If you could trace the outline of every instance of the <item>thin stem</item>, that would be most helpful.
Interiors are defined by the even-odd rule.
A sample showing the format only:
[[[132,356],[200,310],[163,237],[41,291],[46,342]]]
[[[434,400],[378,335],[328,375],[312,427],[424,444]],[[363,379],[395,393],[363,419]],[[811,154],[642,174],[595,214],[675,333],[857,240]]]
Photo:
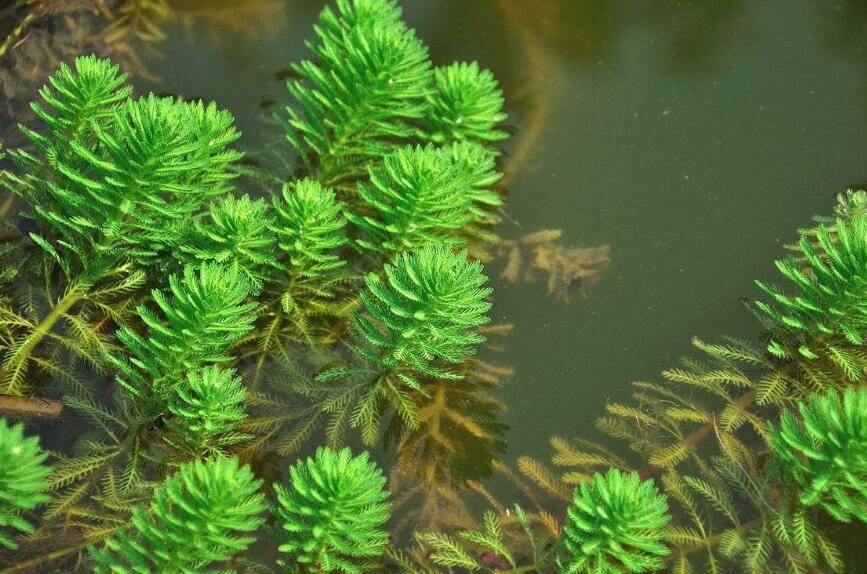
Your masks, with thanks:
[[[692,449],[706,438],[712,434],[715,428],[716,416],[714,415],[712,422],[707,423],[683,439],[680,444],[688,450]],[[742,410],[751,404],[755,396],[755,391],[752,390],[740,396],[733,404],[738,409]],[[652,477],[664,469],[652,464],[648,464],[639,473],[642,480]]]
[[[84,290],[77,286],[72,286],[66,293],[26,338],[24,342],[7,360],[0,371],[0,385],[3,393],[15,395],[20,394],[19,382],[22,370],[26,367],[28,360],[36,346],[49,334],[56,324],[70,308],[82,298]]]
[[[89,542],[84,542],[65,547],[39,556],[32,559],[23,561],[1,571],[0,574],[11,574],[19,572],[36,571],[34,568],[41,565],[52,562],[83,549],[89,545]]]
[[[62,411],[63,407],[63,403],[59,401],[34,397],[27,398],[23,397],[4,395],[0,395],[0,414],[17,417],[52,418],[58,417]]]

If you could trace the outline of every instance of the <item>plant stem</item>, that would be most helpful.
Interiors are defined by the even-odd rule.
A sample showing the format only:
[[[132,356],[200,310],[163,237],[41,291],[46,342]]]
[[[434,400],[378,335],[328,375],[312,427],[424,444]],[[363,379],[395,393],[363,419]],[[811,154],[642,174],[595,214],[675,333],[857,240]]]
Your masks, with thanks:
[[[59,416],[63,408],[62,402],[54,400],[35,397],[24,397],[5,395],[0,395],[0,414],[18,417],[55,418]]]
[[[708,423],[704,425],[686,437],[680,444],[690,450],[710,435],[713,431],[716,419],[716,415],[714,415],[714,422]],[[744,409],[751,404],[755,396],[755,391],[752,390],[740,396],[733,404],[739,409]],[[652,464],[647,464],[639,473],[642,480],[649,478],[653,476],[664,469]]]
[[[43,564],[57,560],[82,549],[88,546],[88,541],[74,545],[65,547],[39,556],[32,559],[23,561],[1,571],[0,574],[11,574],[20,572],[37,571],[32,569]]]
[[[4,393],[16,395],[21,394],[16,381],[21,371],[25,367],[32,352],[45,336],[49,334],[55,325],[72,306],[81,299],[82,291],[75,287],[71,287],[52,309],[48,315],[41,321],[27,337],[25,341],[5,363],[0,370],[0,389]]]

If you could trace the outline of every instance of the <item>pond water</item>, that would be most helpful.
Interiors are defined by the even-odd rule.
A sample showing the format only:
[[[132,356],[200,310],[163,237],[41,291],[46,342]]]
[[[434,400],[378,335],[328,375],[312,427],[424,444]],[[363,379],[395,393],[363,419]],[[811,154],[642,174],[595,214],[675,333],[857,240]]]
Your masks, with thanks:
[[[514,367],[514,375],[495,393],[506,405],[506,464],[527,453],[546,460],[551,436],[598,438],[593,424],[609,402],[627,398],[632,380],[652,378],[690,349],[691,336],[713,341],[726,334],[756,341],[760,328],[738,299],[758,297],[754,279],[775,279],[773,262],[814,214],[830,214],[836,194],[867,179],[867,4],[858,0],[678,0],[403,0],[406,19],[429,45],[434,63],[474,59],[493,71],[504,89],[512,137],[505,145],[509,200],[500,236],[512,240],[543,229],[562,229],[561,243],[576,247],[610,246],[610,262],[596,283],[575,290],[567,302],[547,294],[544,281],[511,283],[500,276],[505,264],[497,259],[487,266],[495,290],[493,322],[515,325],[496,360]],[[238,4],[185,0],[161,24],[162,38],[144,43],[138,56],[146,73],[132,76],[140,89],[210,99],[233,111],[244,134],[241,145],[256,158],[279,134],[268,118],[289,101],[283,84],[289,64],[308,55],[304,44],[323,3],[311,0],[256,0]]]

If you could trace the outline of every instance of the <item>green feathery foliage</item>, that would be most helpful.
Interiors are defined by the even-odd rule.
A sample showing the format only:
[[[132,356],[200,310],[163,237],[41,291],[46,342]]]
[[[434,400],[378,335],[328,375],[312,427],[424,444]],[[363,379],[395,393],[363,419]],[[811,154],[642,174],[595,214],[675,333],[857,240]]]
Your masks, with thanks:
[[[820,225],[816,235],[818,250],[806,235],[802,237],[799,246],[803,256],[803,263],[792,257],[777,262],[777,266],[783,276],[793,284],[796,294],[791,296],[774,286],[758,282],[759,287],[774,299],[775,305],[759,301],[755,305],[771,322],[769,351],[777,357],[827,360],[853,382],[861,381],[867,369],[867,359],[860,348],[867,342],[867,216],[856,216],[850,221],[838,220],[833,238],[827,227]]]
[[[329,185],[363,176],[367,163],[385,154],[395,142],[411,138],[415,131],[410,122],[422,117],[426,98],[431,88],[431,69],[426,47],[400,19],[400,10],[392,0],[338,0],[336,11],[329,7],[325,8],[315,29],[320,43],[307,43],[316,58],[292,66],[302,80],[286,84],[296,105],[287,109],[287,137],[305,164],[320,180]]]
[[[346,265],[338,253],[347,243],[342,203],[336,200],[334,193],[330,188],[324,188],[317,180],[303,179],[291,186],[286,184],[283,188],[282,197],[274,200],[275,220],[273,231],[277,236],[279,247],[285,258],[284,266],[290,277],[297,280],[326,278]]]
[[[438,143],[467,140],[481,142],[490,142],[506,138],[507,134],[501,130],[497,129],[497,125],[509,116],[503,112],[504,98],[493,75],[489,70],[480,69],[478,63],[457,62],[448,66],[437,68],[434,72],[434,90],[428,97],[428,104],[423,122],[429,138]]]
[[[148,506],[139,506],[134,510],[130,527],[119,532],[107,541],[103,549],[92,547],[90,551],[96,573],[129,573],[202,574],[212,563],[226,560],[246,549],[255,540],[249,533],[256,530],[263,521],[259,515],[265,509],[264,496],[257,492],[262,481],[256,479],[248,466],[241,466],[235,458],[216,457],[203,462],[196,460],[186,464],[154,491],[153,500]]]
[[[392,263],[384,265],[384,275],[372,273],[366,277],[366,288],[361,297],[367,315],[357,317],[358,330],[368,345],[363,354],[371,361],[387,371],[401,371],[400,379],[413,388],[419,388],[417,377],[460,378],[459,374],[438,365],[439,360],[454,366],[474,353],[475,346],[486,339],[473,329],[489,322],[486,314],[491,306],[487,299],[491,292],[481,265],[468,259],[466,252],[456,253],[441,245],[429,245],[415,252],[401,254]]]
[[[247,278],[252,286],[258,291],[276,267],[276,239],[272,230],[272,218],[267,205],[262,199],[252,200],[245,194],[240,198],[226,196],[211,204],[207,217],[196,220],[190,232],[178,247],[178,255],[182,262],[189,264],[208,262],[215,262],[227,267],[236,266]]]
[[[70,353],[99,368],[112,347],[103,332],[125,321],[132,303],[147,279],[142,270],[172,260],[171,251],[206,200],[225,193],[234,174],[229,167],[243,155],[229,147],[238,137],[232,115],[211,105],[150,96],[132,101],[124,76],[109,61],[83,56],[71,67],[61,66],[41,92],[44,102],[33,107],[48,129],[21,128],[36,152],[18,150],[11,154],[17,169],[3,174],[0,184],[23,199],[22,214],[35,222],[37,229],[28,237],[41,251],[41,260],[24,267],[29,275],[18,282],[27,284],[20,310],[3,309],[12,328],[0,373],[0,387],[4,393],[21,394],[27,391],[31,363],[55,377],[69,370],[58,364],[56,355],[42,354],[40,344],[47,337],[65,347]]]
[[[495,211],[503,205],[503,199],[499,193],[493,189],[504,175],[496,169],[496,158],[499,153],[491,148],[475,142],[464,140],[451,143],[442,147],[440,151],[468,177],[469,187],[468,191],[471,201],[469,208],[473,221],[467,226],[461,229],[460,234],[469,245],[496,244],[499,240],[498,236],[491,231],[492,227],[500,223],[503,218]]]
[[[295,571],[314,573],[323,572],[337,572],[352,574],[374,570],[377,558],[382,555],[388,542],[388,533],[382,528],[389,517],[388,491],[384,489],[385,478],[376,464],[369,460],[366,452],[354,457],[348,448],[337,452],[320,447],[313,458],[298,461],[290,469],[291,482],[288,486],[274,485],[278,503],[273,511],[283,528],[280,551],[288,555],[287,565]]]
[[[671,552],[664,544],[665,528],[670,519],[666,498],[658,492],[652,481],[641,481],[637,473],[627,474],[612,468],[605,475],[596,473],[591,484],[585,482],[575,490],[572,503],[568,510],[568,520],[562,533],[566,552],[559,563],[562,572],[573,574],[582,573],[615,574],[652,572],[663,567],[662,558]]]
[[[160,405],[186,375],[207,364],[227,362],[230,358],[225,354],[231,345],[249,332],[255,319],[256,303],[248,302],[249,284],[240,270],[207,263],[199,268],[186,266],[182,278],[173,274],[169,279],[172,299],[157,290],[152,291],[152,298],[162,312],[162,317],[145,306],[140,306],[138,310],[141,321],[148,329],[147,336],[125,327],[118,332],[118,338],[126,348],[131,358],[117,358],[115,362],[121,373],[119,383],[140,401],[152,396]]]
[[[324,188],[317,180],[303,179],[291,186],[285,184],[281,197],[274,200],[275,221],[271,231],[276,235],[282,260],[280,264],[283,277],[274,281],[281,309],[273,321],[280,321],[284,314],[289,317],[289,326],[295,331],[288,336],[304,335],[304,340],[310,340],[315,329],[310,323],[314,318],[322,316],[342,317],[351,311],[353,304],[345,301],[343,285],[349,278],[346,262],[340,257],[340,251],[347,245],[346,222],[343,212],[344,207],[330,188]],[[277,331],[266,327],[265,332]]]
[[[68,140],[68,153],[60,156],[40,141],[34,132],[26,132],[40,148],[45,149],[50,173],[42,176],[37,167],[32,167],[23,179],[16,178],[15,183],[43,229],[52,230],[60,236],[57,241],[33,237],[53,255],[54,245],[73,253],[84,266],[90,265],[94,256],[132,259],[140,264],[169,255],[181,228],[208,198],[217,196],[227,191],[227,181],[234,177],[227,168],[242,155],[227,147],[238,138],[232,115],[211,105],[151,96],[127,101],[111,109],[110,114],[98,125],[93,126],[93,141]],[[28,157],[25,165],[39,166],[47,162]],[[69,273],[69,264],[64,256],[56,255],[58,261]]]
[[[0,546],[15,550],[17,546],[12,537],[14,531],[29,533],[34,529],[20,514],[25,511],[30,510],[50,499],[45,493],[49,484],[46,479],[51,470],[44,462],[48,455],[40,449],[38,437],[25,438],[22,424],[9,425],[5,418],[0,418]]]
[[[673,471],[666,472],[661,478],[670,502],[683,520],[667,529],[667,538],[674,551],[671,561],[673,572],[710,571],[719,570],[723,561],[728,562],[734,571],[755,574],[775,572],[843,571],[839,550],[820,531],[816,513],[803,506],[781,498],[778,482],[754,456],[742,462],[725,456],[711,457],[710,464],[695,469],[701,476],[685,476]]]
[[[246,391],[240,378],[236,376],[234,369],[221,369],[215,365],[210,365],[187,374],[186,381],[176,385],[167,407],[172,416],[167,422],[167,426],[174,436],[169,436],[167,440],[181,448],[198,455],[209,454],[213,451],[220,451],[229,445],[236,444],[250,436],[236,432],[237,428],[246,417],[245,407]]]
[[[492,207],[500,207],[503,203],[503,199],[491,189],[503,176],[496,168],[496,161],[497,153],[490,148],[475,142],[467,141],[458,141],[442,147],[441,152],[449,161],[457,165],[468,177],[469,191],[473,204],[472,209],[477,210],[477,218],[490,217],[488,210]]]
[[[767,442],[779,458],[781,471],[799,490],[800,501],[806,505],[819,504],[837,520],[848,522],[853,517],[867,524],[867,389],[850,387],[840,396],[833,391],[823,395],[814,395],[806,402],[799,403],[800,420],[790,411],[783,412],[778,427],[773,427]]]
[[[429,245],[414,252],[401,254],[391,263],[384,266],[383,274],[370,273],[366,279],[367,289],[360,295],[365,310],[356,316],[356,328],[362,343],[352,348],[364,364],[357,368],[342,366],[325,368],[308,384],[296,385],[293,390],[311,403],[292,435],[306,438],[322,417],[330,417],[327,432],[329,444],[339,445],[348,426],[360,428],[363,441],[369,445],[376,443],[383,414],[390,408],[410,429],[419,426],[418,405],[412,400],[412,392],[421,388],[426,377],[460,381],[462,374],[458,366],[475,352],[475,346],[486,339],[474,330],[488,321],[486,314],[491,305],[485,300],[490,293],[480,263],[468,261],[466,252],[456,254],[443,245]]]
[[[356,243],[362,248],[387,255],[417,248],[428,243],[444,243],[460,245],[459,231],[473,220],[472,201],[477,198],[472,186],[476,179],[465,164],[452,161],[440,148],[429,146],[403,147],[385,156],[381,163],[369,166],[370,184],[359,182],[358,192],[370,214],[347,213],[347,217],[364,235]]]
[[[222,451],[249,436],[237,431],[245,416],[245,389],[231,369],[218,370],[231,359],[226,351],[251,329],[257,305],[246,302],[249,286],[243,274],[236,268],[226,269],[211,263],[196,269],[188,265],[183,277],[170,277],[170,295],[155,290],[152,295],[159,312],[143,305],[138,308],[140,321],[147,328],[143,334],[125,326],[117,334],[127,353],[111,355],[119,383],[114,392],[116,409],[107,408],[88,392],[65,397],[65,402],[95,427],[100,434],[84,434],[76,444],[75,455],[60,459],[52,476],[52,487],[58,491],[52,514],[77,513],[82,535],[92,541],[104,538],[112,532],[113,514],[131,511],[132,506],[148,496],[166,463],[174,464]]]
[[[107,60],[92,55],[76,58],[72,68],[61,62],[56,72],[49,77],[48,82],[39,92],[47,107],[35,102],[30,106],[37,116],[43,120],[49,129],[49,134],[39,135],[26,128],[22,128],[42,152],[53,156],[63,151],[71,140],[92,135],[94,124],[104,122],[111,114],[111,108],[131,94],[132,88],[126,85],[127,75],[119,73],[118,67]]]

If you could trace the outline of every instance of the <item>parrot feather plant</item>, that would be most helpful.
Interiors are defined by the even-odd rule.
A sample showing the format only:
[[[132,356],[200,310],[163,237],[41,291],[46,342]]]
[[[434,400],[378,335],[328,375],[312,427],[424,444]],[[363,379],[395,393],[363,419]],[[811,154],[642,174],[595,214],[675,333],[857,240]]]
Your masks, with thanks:
[[[15,167],[0,179],[6,190],[19,196],[25,206],[21,217],[36,228],[22,237],[27,255],[19,266],[31,275],[18,277],[23,292],[18,298],[31,302],[19,309],[6,305],[1,313],[9,334],[1,340],[4,356],[0,371],[0,393],[19,395],[34,391],[33,366],[56,377],[64,373],[56,353],[40,351],[46,340],[98,367],[112,344],[107,335],[107,324],[123,324],[132,309],[130,302],[159,272],[159,265],[169,259],[182,231],[208,200],[228,192],[232,165],[243,155],[230,146],[239,136],[232,115],[214,106],[151,95],[133,100],[125,78],[111,62],[91,56],[77,58],[73,66],[62,65],[40,92],[44,103],[32,106],[45,125],[39,130],[21,127],[35,151],[10,151]]]

